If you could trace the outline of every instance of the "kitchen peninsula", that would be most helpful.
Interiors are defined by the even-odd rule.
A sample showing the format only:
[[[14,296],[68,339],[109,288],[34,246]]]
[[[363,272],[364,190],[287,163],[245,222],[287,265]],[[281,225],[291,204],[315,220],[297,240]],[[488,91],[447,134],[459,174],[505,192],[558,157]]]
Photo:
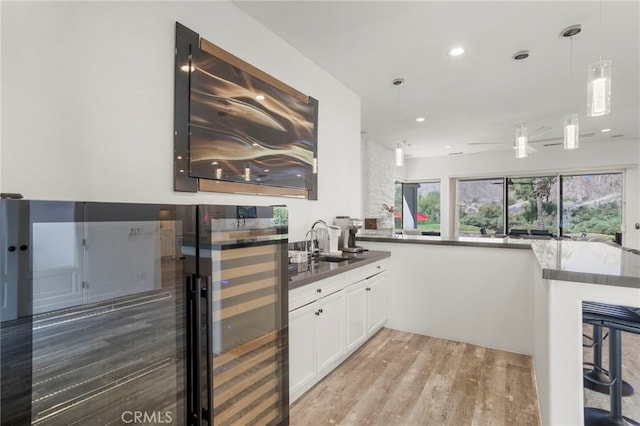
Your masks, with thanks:
[[[370,250],[391,250],[388,271],[390,279],[388,327],[530,355],[534,361],[542,425],[583,424],[582,351],[582,301],[592,301],[640,308],[640,256],[612,244],[566,240],[534,240],[503,238],[454,239],[450,240],[427,237],[382,238],[362,236],[358,241]]]

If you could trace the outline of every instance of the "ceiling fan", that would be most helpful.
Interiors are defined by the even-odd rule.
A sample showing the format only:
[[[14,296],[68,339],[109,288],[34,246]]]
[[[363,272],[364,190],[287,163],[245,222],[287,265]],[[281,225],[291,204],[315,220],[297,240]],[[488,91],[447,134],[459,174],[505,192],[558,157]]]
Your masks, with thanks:
[[[550,146],[563,145],[564,141],[563,142],[564,137],[555,137],[557,138],[537,139],[539,140],[529,141],[535,143],[540,143],[544,142],[544,146]],[[594,134],[596,133],[582,133],[584,134],[579,134],[579,138],[581,139],[590,138],[596,135]]]
[[[553,129],[547,126],[541,126],[529,135],[529,144],[533,143],[544,143],[543,147],[550,146],[563,145],[564,136],[559,137],[540,139],[539,138]],[[476,146],[481,145],[504,145],[504,142],[470,142],[466,144],[469,145]],[[589,138],[595,136],[595,133],[586,133],[578,135],[581,139],[585,138]],[[530,145],[527,145],[527,153],[530,154],[538,151]]]
[[[551,130],[551,127],[541,126],[530,134],[528,140],[529,138],[529,143],[534,142],[539,142],[539,140],[535,140],[544,134]],[[476,146],[481,145],[504,145],[504,142],[470,142],[466,144],[469,145]],[[527,154],[534,153],[538,151],[530,145],[527,145]]]

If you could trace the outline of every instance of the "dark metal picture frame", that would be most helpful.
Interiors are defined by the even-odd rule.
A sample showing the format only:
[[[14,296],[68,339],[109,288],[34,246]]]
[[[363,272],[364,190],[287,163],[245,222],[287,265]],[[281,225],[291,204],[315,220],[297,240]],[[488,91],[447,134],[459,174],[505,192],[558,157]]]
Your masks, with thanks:
[[[191,192],[204,191],[283,196],[317,200],[317,167],[318,101],[296,90],[202,38],[197,33],[176,22],[175,76],[174,191]]]

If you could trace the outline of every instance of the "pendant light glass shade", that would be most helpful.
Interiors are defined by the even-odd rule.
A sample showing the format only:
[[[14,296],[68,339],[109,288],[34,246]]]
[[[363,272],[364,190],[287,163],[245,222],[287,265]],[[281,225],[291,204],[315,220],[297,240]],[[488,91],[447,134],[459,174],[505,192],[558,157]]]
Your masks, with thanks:
[[[570,114],[564,117],[564,149],[570,150],[579,148],[579,135],[578,114]]]
[[[515,128],[515,147],[516,155],[515,153],[516,158],[523,158],[527,157],[528,153],[528,143],[527,128],[522,125],[520,125]]]
[[[396,166],[403,166],[404,164],[404,155],[403,150],[400,144],[398,144],[395,149],[395,158]]]
[[[594,117],[605,115],[610,113],[611,107],[611,71],[612,65],[610,60],[602,60],[590,65],[588,69],[588,95],[587,116]]]

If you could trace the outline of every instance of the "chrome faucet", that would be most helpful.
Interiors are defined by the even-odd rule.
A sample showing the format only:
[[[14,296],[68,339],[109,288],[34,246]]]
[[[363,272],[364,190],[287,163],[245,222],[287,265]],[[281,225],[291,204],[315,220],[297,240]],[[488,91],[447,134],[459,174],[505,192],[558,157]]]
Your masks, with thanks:
[[[307,236],[309,236],[310,242],[308,251],[311,257],[317,257],[320,252],[328,251],[328,240],[329,236],[326,222],[323,220],[316,220],[311,227],[311,229],[306,233],[305,238],[305,245],[307,241]],[[320,233],[316,230],[316,226],[321,225],[325,229]],[[315,238],[318,242],[317,248],[314,243],[314,235],[315,233]]]
[[[315,230],[311,229],[305,234],[305,249],[307,253],[309,260],[317,255],[316,249],[314,241],[318,239],[318,234]]]

